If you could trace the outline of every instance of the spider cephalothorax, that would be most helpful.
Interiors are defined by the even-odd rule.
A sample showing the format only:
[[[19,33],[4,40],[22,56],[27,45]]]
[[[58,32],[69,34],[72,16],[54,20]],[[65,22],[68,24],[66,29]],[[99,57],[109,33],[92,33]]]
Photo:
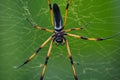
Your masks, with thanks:
[[[61,32],[55,32],[54,36],[54,40],[59,44],[57,45],[62,45],[65,41],[64,32],[60,31]]]

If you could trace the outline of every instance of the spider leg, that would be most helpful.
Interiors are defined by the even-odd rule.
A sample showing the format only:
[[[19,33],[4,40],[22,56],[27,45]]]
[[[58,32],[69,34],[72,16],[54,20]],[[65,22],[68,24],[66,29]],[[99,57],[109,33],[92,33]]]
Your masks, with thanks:
[[[46,28],[42,28],[38,26],[33,26],[36,28],[40,30],[42,30],[53,33],[55,31],[53,30],[48,29]]]
[[[66,25],[66,21],[68,13],[69,3],[70,5],[70,0],[68,0],[68,2],[66,6],[66,10],[65,14],[63,27],[67,26]]]
[[[40,29],[38,30],[43,30],[48,32],[52,32],[53,33],[55,31],[45,28],[41,28],[43,27],[37,26],[37,25],[33,20],[31,17],[31,14],[27,6],[27,2],[25,5],[24,3],[25,7],[24,5],[25,15],[27,18],[26,18],[29,23],[35,28]]]
[[[66,45],[68,53],[68,56],[70,60],[72,67],[72,68],[74,75],[75,80],[79,80],[78,79],[74,65],[71,53],[68,42],[66,39]]]
[[[86,37],[73,34],[66,33],[65,35],[74,37],[79,38],[85,40],[89,40],[100,41],[110,39],[118,35],[119,34],[120,34],[120,32],[115,34],[109,37],[105,38],[88,38]]]
[[[76,30],[82,30],[84,28],[82,27],[80,28],[72,28],[65,30],[62,31],[67,32],[68,32]]]
[[[79,28],[72,28],[65,30],[62,31],[67,32],[78,30],[82,30],[88,26],[91,22],[88,22],[88,23]]]
[[[44,67],[42,73],[40,77],[40,80],[43,80],[46,69],[47,65],[50,55],[52,48],[54,40],[52,40],[49,48],[48,53],[46,57],[45,64],[44,62]]]
[[[32,60],[38,53],[48,42],[52,39],[52,36],[50,36],[38,49],[27,59],[24,63],[17,67],[17,69],[23,66]]]
[[[31,18],[27,18],[28,22],[35,28],[40,29],[38,30],[42,30],[53,33],[54,31],[55,30],[46,29],[48,28],[43,28],[39,26],[36,25]]]
[[[52,6],[50,0],[48,0],[48,3],[50,11],[51,22],[53,27],[54,27],[54,22],[52,10]]]

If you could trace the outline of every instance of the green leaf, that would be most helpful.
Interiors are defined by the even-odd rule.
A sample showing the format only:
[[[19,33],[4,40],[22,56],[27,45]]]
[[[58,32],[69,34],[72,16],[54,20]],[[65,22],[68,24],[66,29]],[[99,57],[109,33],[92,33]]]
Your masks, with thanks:
[[[54,29],[51,24],[50,14],[49,11],[49,7],[47,3],[47,0],[0,0],[0,56],[0,80],[39,80],[42,71],[45,58],[47,54],[50,42],[46,45],[32,61],[26,65],[19,69],[15,69],[15,67],[19,65],[25,61],[51,34],[51,33],[34,29],[31,25],[26,19],[27,16],[32,18],[35,23],[44,28]],[[117,36],[111,39],[103,41],[89,41],[77,39],[73,37],[66,37],[69,42],[70,47],[74,62],[77,74],[79,80],[119,80],[120,78],[120,65],[119,60],[120,54],[119,56],[120,50],[120,35]],[[84,30],[78,31],[73,31],[69,33],[71,33],[88,37],[101,37],[105,38],[117,33],[120,32],[120,15],[119,17],[120,11],[120,1],[118,0],[71,0],[71,1],[68,13],[67,22],[65,29],[74,28],[74,27],[78,28],[82,26],[83,26],[89,22],[93,22],[87,26]],[[49,61],[47,67],[47,69],[45,73],[44,80],[74,80],[74,78],[70,62],[68,57],[67,54],[66,46],[58,46],[54,44]],[[52,5],[55,2],[59,5],[63,19],[64,19],[65,8],[67,3],[67,0],[51,0]],[[30,16],[26,15],[24,8],[27,7],[30,12]]]

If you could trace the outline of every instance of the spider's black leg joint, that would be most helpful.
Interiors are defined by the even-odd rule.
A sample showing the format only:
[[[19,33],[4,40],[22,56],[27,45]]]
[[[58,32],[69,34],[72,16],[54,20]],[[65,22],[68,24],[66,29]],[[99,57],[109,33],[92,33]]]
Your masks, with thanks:
[[[52,6],[50,0],[48,0],[49,9],[52,10]]]
[[[67,11],[69,7],[69,3],[67,3],[66,7]]]
[[[52,10],[52,7],[50,3],[49,6],[50,10]]]
[[[86,37],[80,36],[81,39],[88,40],[88,38]]]
[[[73,66],[73,61],[72,56],[69,56],[70,61]]]
[[[37,54],[42,48],[41,47],[37,49],[35,53]]]
[[[68,10],[70,4],[70,0],[68,0],[68,2],[66,6],[66,10]]]

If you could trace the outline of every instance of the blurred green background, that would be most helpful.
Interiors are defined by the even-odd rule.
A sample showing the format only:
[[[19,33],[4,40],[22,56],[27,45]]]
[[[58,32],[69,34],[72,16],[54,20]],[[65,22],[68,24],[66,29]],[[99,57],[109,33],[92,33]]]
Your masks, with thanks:
[[[27,22],[24,9],[25,6],[28,6],[29,10],[30,10],[31,16],[36,23],[41,26],[45,28],[54,29],[51,25],[49,10],[48,3],[47,5],[47,0],[0,0],[0,80],[39,80],[42,71],[45,58],[47,51],[49,47],[49,43],[45,46],[37,56],[29,63],[23,67],[19,69],[15,69],[15,67],[23,63],[38,47],[40,45],[51,35],[51,33],[42,31],[32,28],[30,24]],[[74,38],[70,37],[67,37],[73,57],[75,66],[79,80],[120,80],[120,45],[120,34],[116,37],[105,41],[87,41]],[[93,22],[88,27],[81,31],[73,31],[69,33],[72,33],[89,37],[107,37],[112,35],[118,32],[120,32],[120,1],[118,0],[71,0],[67,22],[65,29],[82,26],[91,21]],[[67,51],[65,46],[57,46],[54,44],[51,54],[51,56],[48,64],[46,73],[45,74],[44,80],[74,80],[74,79],[71,67],[69,60],[67,56]],[[63,18],[64,18],[65,8],[67,1],[68,0],[51,0],[51,3],[58,3],[60,7]]]

